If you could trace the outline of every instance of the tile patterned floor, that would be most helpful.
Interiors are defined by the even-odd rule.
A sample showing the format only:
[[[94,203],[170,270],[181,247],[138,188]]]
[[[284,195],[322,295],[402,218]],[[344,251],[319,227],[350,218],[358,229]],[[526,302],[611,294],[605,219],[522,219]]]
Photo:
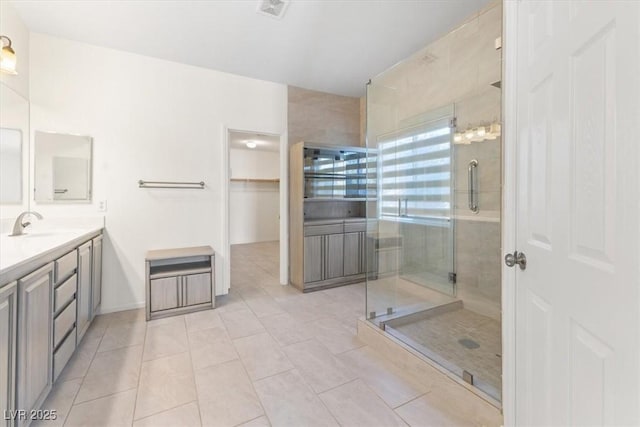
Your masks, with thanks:
[[[454,365],[471,373],[476,380],[484,381],[497,393],[501,389],[502,351],[500,322],[463,308],[435,315],[400,326],[394,328],[420,345],[444,358]],[[469,340],[478,345],[470,348],[464,346],[459,340]]]
[[[356,320],[364,311],[364,284],[359,284],[307,294],[278,284],[278,251],[277,242],[234,246],[232,250],[232,289],[229,295],[218,298],[215,310],[147,322],[141,309],[98,316],[42,408],[58,410],[58,419],[45,425],[86,426],[335,426],[387,426],[500,425],[503,420],[496,409],[441,374],[408,375],[403,369],[359,341],[356,336]]]

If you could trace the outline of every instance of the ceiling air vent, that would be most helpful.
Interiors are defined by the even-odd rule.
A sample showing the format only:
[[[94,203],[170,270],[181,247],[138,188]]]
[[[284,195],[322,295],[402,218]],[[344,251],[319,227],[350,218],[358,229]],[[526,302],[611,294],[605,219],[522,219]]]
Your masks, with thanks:
[[[285,12],[288,5],[288,1],[278,0],[261,0],[258,7],[258,13],[269,16],[273,18],[281,19]]]

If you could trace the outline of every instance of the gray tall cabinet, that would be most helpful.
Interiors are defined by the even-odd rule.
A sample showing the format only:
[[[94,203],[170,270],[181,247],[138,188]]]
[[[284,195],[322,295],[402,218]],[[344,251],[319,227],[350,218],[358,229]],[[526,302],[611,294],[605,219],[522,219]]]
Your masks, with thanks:
[[[362,281],[365,277],[365,260],[366,206],[367,198],[374,195],[375,188],[367,177],[367,167],[373,157],[360,147],[337,147],[299,142],[290,148],[289,178],[290,262],[290,283],[305,292]]]

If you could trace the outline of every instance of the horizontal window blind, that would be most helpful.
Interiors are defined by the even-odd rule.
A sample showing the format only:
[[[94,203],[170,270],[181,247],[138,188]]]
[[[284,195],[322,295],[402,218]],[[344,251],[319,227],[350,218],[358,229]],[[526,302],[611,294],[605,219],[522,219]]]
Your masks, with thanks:
[[[452,200],[451,180],[452,176],[451,137],[450,118],[429,122],[424,125],[385,136],[378,141],[378,188],[380,216],[389,219],[407,218],[412,219],[449,219]]]

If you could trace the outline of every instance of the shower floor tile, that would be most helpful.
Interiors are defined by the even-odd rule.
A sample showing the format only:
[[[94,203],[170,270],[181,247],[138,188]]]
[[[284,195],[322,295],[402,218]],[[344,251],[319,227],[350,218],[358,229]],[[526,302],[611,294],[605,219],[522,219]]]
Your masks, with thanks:
[[[496,391],[501,390],[501,322],[463,308],[428,317],[414,322],[389,328],[390,333],[398,332],[417,344],[423,347],[462,370],[466,370],[474,376],[474,381],[480,381],[486,383]]]

